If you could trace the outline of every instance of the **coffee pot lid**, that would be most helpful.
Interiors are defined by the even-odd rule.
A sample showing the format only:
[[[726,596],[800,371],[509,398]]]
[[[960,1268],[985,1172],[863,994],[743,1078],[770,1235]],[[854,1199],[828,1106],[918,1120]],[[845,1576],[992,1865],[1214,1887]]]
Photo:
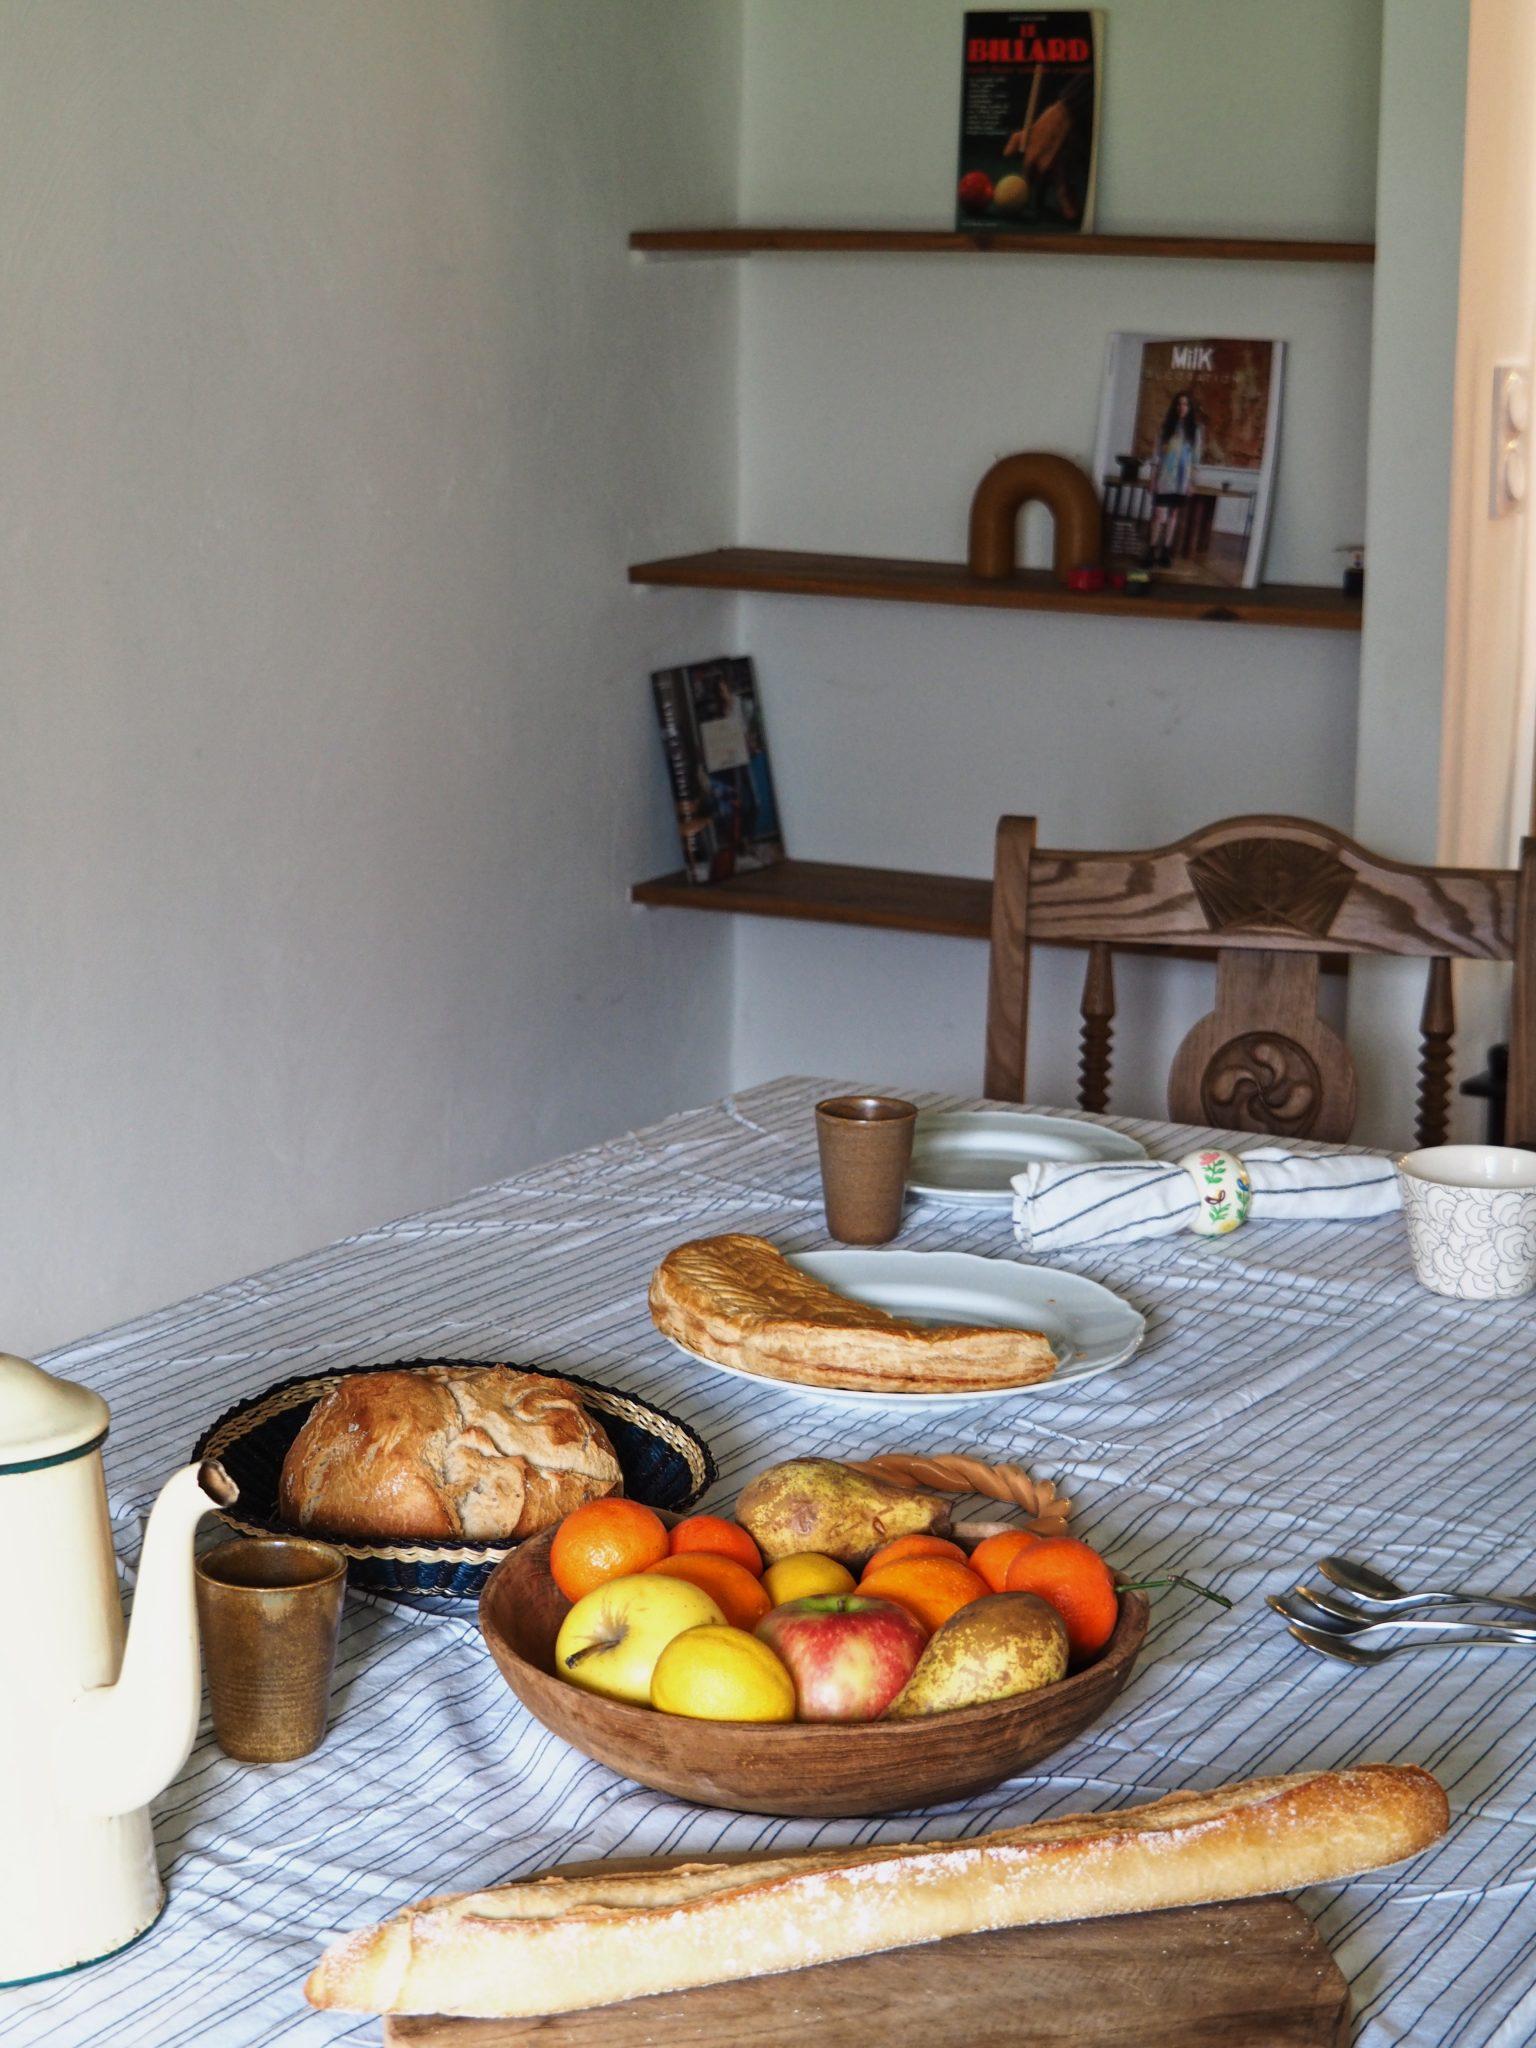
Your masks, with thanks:
[[[107,1434],[109,1408],[99,1395],[84,1386],[53,1376],[32,1362],[0,1352],[0,1475],[36,1469],[82,1455],[96,1447]]]

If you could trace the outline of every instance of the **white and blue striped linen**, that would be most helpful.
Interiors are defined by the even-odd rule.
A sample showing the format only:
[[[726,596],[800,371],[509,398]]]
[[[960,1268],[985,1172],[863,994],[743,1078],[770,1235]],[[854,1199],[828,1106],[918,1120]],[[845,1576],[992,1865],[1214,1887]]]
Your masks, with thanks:
[[[1047,1257],[1088,1244],[1107,1246],[1188,1231],[1200,1199],[1192,1178],[1176,1160],[1033,1162],[1012,1178],[1014,1235],[1021,1248],[1034,1257]],[[1390,1158],[1350,1148],[1284,1148],[1224,1134],[1225,1149],[1241,1154],[1249,1170],[1252,1187],[1251,1224],[1379,1217],[1401,1208],[1396,1169]]]
[[[1532,1895],[1536,1667],[1523,1652],[1456,1652],[1352,1672],[1296,1647],[1261,1601],[1324,1550],[1358,1553],[1409,1580],[1536,1585],[1536,1472],[1532,1462],[1536,1335],[1532,1304],[1441,1301],[1415,1285],[1400,1222],[1293,1224],[1206,1241],[1187,1235],[1077,1253],[1070,1263],[1123,1293],[1150,1319],[1147,1345],[1126,1368],[990,1410],[890,1423],[707,1371],[674,1351],[649,1324],[645,1282],[663,1252],[691,1234],[752,1229],[793,1251],[825,1244],[810,1105],[834,1083],[778,1081],[379,1229],[68,1348],[49,1362],[102,1390],[114,1410],[106,1473],[121,1548],[131,1556],[152,1496],[213,1414],[297,1370],[435,1353],[559,1366],[645,1393],[699,1427],[720,1460],[722,1505],[753,1470],[795,1449],[854,1456],[898,1446],[1017,1459],[1076,1496],[1076,1526],[1131,1578],[1183,1570],[1237,1599],[1230,1615],[1184,1592],[1159,1595],[1142,1664],[1105,1720],[1035,1773],[970,1803],[891,1819],[815,1821],[728,1816],[651,1794],[575,1753],[529,1718],[502,1684],[469,1619],[348,1599],[328,1741],[313,1758],[263,1770],[229,1762],[206,1733],[156,1813],[170,1908],[151,1935],[115,1962],[0,1996],[0,2041],[23,2048],[312,2048],[379,2041],[378,2022],[309,2012],[299,1986],[323,1939],[431,1892],[482,1886],[578,1857],[948,1837],[1265,1773],[1375,1758],[1423,1763],[1446,1783],[1456,1821],[1448,1840],[1407,1869],[1303,1894],[1354,1988],[1359,2048],[1516,2048],[1536,2037],[1536,1902]],[[1013,1255],[1007,1213],[925,1204],[908,1212],[904,1246]],[[1211,1134],[1114,1119],[1164,1155],[1180,1155]]]

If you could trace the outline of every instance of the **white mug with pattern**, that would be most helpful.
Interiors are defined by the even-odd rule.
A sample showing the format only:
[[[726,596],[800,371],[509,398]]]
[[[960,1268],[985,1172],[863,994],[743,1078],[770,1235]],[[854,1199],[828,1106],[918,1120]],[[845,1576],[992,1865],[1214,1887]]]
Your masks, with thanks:
[[[1445,1145],[1408,1153],[1396,1162],[1414,1267],[1421,1285],[1438,1294],[1461,1299],[1496,1299],[1522,1297],[1536,1291],[1536,1153],[1518,1148],[1486,1145]]]

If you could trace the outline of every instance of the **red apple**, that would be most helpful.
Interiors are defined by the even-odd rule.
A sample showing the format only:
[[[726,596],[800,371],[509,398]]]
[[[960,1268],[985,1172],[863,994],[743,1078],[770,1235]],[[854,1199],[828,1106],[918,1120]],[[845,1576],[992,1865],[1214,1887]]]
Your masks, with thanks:
[[[925,1647],[928,1633],[906,1610],[890,1601],[853,1595],[810,1596],[780,1605],[762,1619],[755,1631],[779,1656],[794,1678],[799,1719],[806,1721],[864,1721],[877,1719],[905,1685]]]

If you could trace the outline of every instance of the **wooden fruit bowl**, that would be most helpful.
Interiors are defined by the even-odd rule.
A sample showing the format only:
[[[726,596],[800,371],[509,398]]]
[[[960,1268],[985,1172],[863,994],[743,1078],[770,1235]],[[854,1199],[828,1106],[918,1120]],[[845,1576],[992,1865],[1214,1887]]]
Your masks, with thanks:
[[[509,1687],[536,1718],[574,1747],[634,1781],[697,1804],[758,1814],[849,1816],[928,1806],[988,1790],[1063,1747],[1095,1721],[1127,1683],[1146,1633],[1149,1605],[1139,1593],[1122,1594],[1117,1628],[1099,1658],[1084,1670],[1031,1694],[920,1719],[863,1723],[746,1724],[694,1720],[602,1698],[555,1675],[555,1637],[570,1606],[548,1570],[551,1532],[523,1544],[495,1568],[479,1600],[479,1626]],[[1010,1523],[962,1522],[950,1533],[967,1548]]]

